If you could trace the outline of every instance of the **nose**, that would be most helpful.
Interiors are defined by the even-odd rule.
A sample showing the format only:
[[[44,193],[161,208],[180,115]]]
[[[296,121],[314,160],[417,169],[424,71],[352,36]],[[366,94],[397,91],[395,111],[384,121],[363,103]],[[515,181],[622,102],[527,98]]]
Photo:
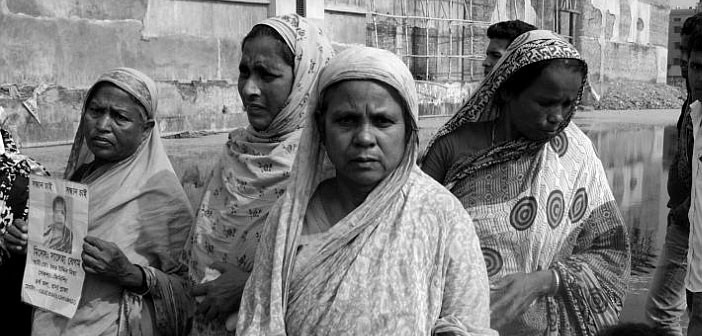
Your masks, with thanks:
[[[243,97],[247,98],[249,97],[256,96],[260,95],[260,89],[257,83],[254,79],[250,78],[246,78],[248,79],[243,79],[242,87],[241,90]]]
[[[95,124],[96,129],[101,132],[108,132],[109,130],[109,126],[111,121],[109,115],[109,113],[104,113],[98,117]]]
[[[565,118],[564,117],[566,112],[564,108],[558,108],[554,113],[550,113],[547,117],[547,122],[552,125],[558,125],[562,123]]]
[[[361,147],[372,147],[376,145],[375,137],[373,134],[371,126],[369,123],[364,123],[359,126],[354,137],[354,145]]]

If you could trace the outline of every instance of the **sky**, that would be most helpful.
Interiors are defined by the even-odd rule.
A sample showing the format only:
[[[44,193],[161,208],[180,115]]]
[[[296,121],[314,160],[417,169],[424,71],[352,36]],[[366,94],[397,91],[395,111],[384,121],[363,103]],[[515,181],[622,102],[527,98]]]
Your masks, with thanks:
[[[679,7],[686,8],[691,6],[695,6],[695,5],[697,2],[697,0],[671,0],[670,2],[671,8]]]

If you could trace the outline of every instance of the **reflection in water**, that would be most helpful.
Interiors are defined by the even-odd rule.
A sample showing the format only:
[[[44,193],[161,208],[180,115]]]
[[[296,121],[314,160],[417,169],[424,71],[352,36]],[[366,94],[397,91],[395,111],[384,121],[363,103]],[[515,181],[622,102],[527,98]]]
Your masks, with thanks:
[[[676,132],[675,126],[640,126],[633,128],[629,125],[623,126],[584,130],[592,140],[603,163],[610,186],[628,227],[632,253],[632,281],[630,291],[634,293],[645,293],[665,237],[666,219],[668,211],[666,204],[668,200],[666,185],[668,169],[674,153]]]

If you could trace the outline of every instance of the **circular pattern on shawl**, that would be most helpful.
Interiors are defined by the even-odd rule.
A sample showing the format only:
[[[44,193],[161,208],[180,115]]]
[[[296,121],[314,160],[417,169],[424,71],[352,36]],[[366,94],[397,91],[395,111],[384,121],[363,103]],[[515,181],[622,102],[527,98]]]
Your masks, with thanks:
[[[569,217],[572,223],[575,223],[581,220],[585,214],[587,210],[588,204],[588,196],[585,188],[580,188],[575,193],[569,213]]]
[[[565,155],[568,149],[568,139],[566,134],[562,131],[553,138],[550,140],[550,144],[554,151],[561,157]]]
[[[547,219],[550,226],[554,229],[558,227],[563,217],[565,210],[565,202],[563,194],[560,190],[554,190],[549,196],[547,202]]]
[[[489,248],[482,248],[482,252],[483,254],[488,276],[490,277],[498,273],[502,269],[503,265],[503,261],[501,256],[496,250]]]
[[[537,200],[533,197],[529,196],[525,197],[518,201],[511,211],[510,216],[510,222],[513,227],[518,230],[521,231],[528,229],[533,223],[536,217],[537,211]]]
[[[596,313],[600,314],[606,311],[607,308],[606,301],[602,293],[598,290],[593,290],[593,291],[590,298],[591,302],[592,310]]]

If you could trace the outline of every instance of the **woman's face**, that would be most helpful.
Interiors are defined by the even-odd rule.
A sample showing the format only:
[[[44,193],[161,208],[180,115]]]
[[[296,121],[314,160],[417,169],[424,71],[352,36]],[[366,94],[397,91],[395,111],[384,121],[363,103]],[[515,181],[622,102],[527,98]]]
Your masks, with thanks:
[[[93,93],[87,104],[83,122],[87,145],[91,152],[99,159],[112,162],[119,161],[132,155],[146,137],[154,122],[144,120],[142,113],[142,107],[125,91],[111,84],[101,84]]]
[[[279,42],[268,36],[260,36],[248,40],[244,43],[242,56],[239,67],[238,90],[248,117],[249,123],[259,132],[267,129],[275,117],[285,106],[293,84],[293,68],[285,62],[279,50]]]
[[[328,90],[324,97],[327,108],[323,116],[324,143],[329,157],[336,169],[338,178],[343,178],[361,187],[374,187],[392,172],[399,164],[405,151],[406,129],[401,99],[397,93],[376,82],[354,80],[341,82]]]
[[[543,70],[540,76],[528,87],[518,95],[507,98],[505,113],[511,124],[513,137],[520,135],[532,140],[541,140],[553,137],[575,104],[582,82],[582,75],[575,71],[558,66],[549,66]]]

